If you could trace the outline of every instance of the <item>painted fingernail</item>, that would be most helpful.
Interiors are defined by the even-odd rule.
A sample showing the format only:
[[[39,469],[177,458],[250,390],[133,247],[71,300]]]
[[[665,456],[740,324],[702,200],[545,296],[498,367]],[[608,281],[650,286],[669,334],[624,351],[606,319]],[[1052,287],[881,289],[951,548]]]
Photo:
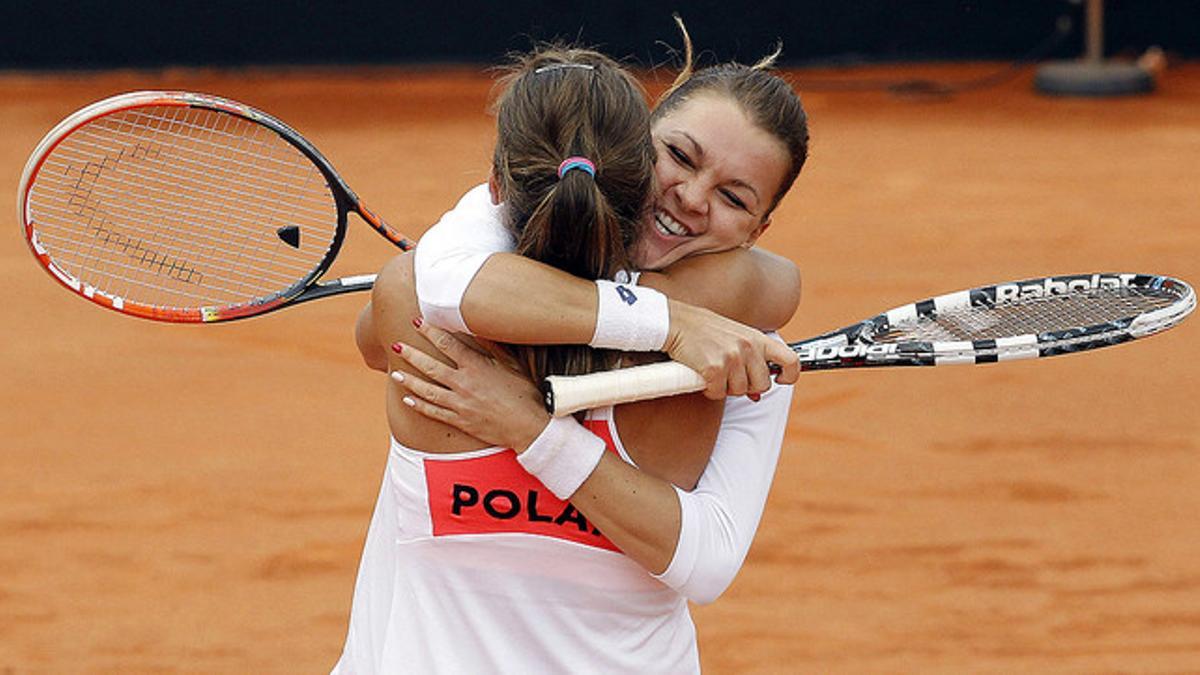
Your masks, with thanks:
[[[402,402],[410,407],[415,407],[415,401],[410,397],[406,396],[402,398]]]
[[[391,377],[394,381],[402,383],[405,379],[403,373],[400,371],[394,371],[391,373]]]
[[[423,325],[423,321],[421,317],[418,316],[413,318],[412,322],[415,327],[419,329]]]
[[[403,344],[399,342],[391,344],[391,348],[395,353],[400,354],[403,352]]]
[[[755,394],[749,394],[748,397],[751,401],[757,402],[761,399],[761,394]]]

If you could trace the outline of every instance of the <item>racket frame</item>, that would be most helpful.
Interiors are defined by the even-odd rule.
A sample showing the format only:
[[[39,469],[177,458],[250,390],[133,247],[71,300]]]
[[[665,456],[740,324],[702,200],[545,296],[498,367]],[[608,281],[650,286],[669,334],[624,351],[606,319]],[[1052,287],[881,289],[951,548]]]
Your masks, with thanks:
[[[1030,279],[946,294],[895,308],[863,322],[788,345],[798,354],[802,371],[838,368],[979,364],[1044,357],[1077,352],[1118,344],[1159,332],[1176,324],[1193,311],[1196,301],[1194,289],[1181,280],[1157,275],[1115,273],[1092,273]],[[1014,335],[996,339],[949,341],[878,342],[877,338],[895,327],[904,327],[939,314],[974,307],[993,307],[1031,295],[1035,297],[1051,297],[1068,293],[1119,287],[1148,288],[1173,292],[1179,300],[1161,308],[1096,324],[1034,334]]]
[[[31,251],[46,271],[67,289],[101,306],[133,316],[172,323],[207,323],[228,321],[260,315],[283,307],[338,294],[372,289],[375,278],[374,274],[351,276],[319,283],[333,262],[344,243],[349,211],[354,211],[372,228],[402,250],[411,250],[415,244],[389,226],[364,204],[333,168],[331,163],[306,139],[278,118],[241,103],[213,95],[183,91],[136,91],[107,98],[76,111],[50,130],[37,146],[25,166],[18,190],[18,215]],[[38,240],[29,197],[38,173],[55,148],[78,129],[99,119],[133,109],[146,107],[178,107],[214,110],[239,117],[269,129],[311,161],[325,179],[337,209],[337,223],[333,239],[323,259],[303,277],[284,289],[261,298],[238,304],[192,308],[165,307],[137,302],[96,288],[80,280],[57,264]]]

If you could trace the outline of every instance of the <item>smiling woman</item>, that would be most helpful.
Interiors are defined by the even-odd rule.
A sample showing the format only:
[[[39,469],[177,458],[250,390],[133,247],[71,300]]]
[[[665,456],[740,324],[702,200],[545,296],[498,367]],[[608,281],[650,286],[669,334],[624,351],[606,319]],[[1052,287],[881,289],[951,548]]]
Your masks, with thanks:
[[[669,89],[662,94],[652,116],[652,134],[659,159],[656,168],[658,199],[654,225],[644,233],[635,256],[642,269],[660,269],[685,256],[751,246],[770,224],[770,215],[795,181],[807,158],[808,142],[807,116],[791,85],[770,70],[782,48],[750,67],[730,62],[695,71],[692,44],[683,24],[678,21],[685,43],[685,66]]]
[[[759,127],[736,101],[714,93],[702,92],[659,119],[651,128],[659,158],[656,173],[659,194],[653,227],[643,233],[636,256],[644,269],[660,269],[688,255],[726,250],[735,247],[752,245],[768,226],[782,178],[787,175],[789,159],[785,143]]]

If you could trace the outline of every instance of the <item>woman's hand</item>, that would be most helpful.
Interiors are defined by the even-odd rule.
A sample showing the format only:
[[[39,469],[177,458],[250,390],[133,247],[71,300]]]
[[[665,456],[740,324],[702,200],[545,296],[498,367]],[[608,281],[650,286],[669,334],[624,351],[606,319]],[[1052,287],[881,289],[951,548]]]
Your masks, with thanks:
[[[757,330],[698,307],[670,301],[671,327],[664,349],[672,358],[696,370],[707,382],[705,397],[716,399],[726,396],[757,395],[768,390],[771,385],[769,363],[781,367],[775,381],[785,384],[795,383],[799,375],[798,357],[789,347]]]
[[[417,328],[436,348],[454,362],[456,366],[448,366],[407,344],[396,343],[393,348],[405,361],[428,379],[394,370],[390,377],[409,392],[402,401],[424,416],[450,425],[484,442],[522,452],[541,432],[549,420],[537,388],[496,350],[497,357],[483,354],[466,345],[452,334],[421,321]]]

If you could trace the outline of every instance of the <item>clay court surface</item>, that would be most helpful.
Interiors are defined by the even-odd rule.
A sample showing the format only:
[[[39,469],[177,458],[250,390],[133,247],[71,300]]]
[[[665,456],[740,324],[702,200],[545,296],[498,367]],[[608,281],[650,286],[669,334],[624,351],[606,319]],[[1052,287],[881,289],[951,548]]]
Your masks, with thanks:
[[[0,673],[120,672],[327,673],[342,647],[357,562],[385,460],[384,379],[361,366],[350,335],[361,295],[318,302],[245,322],[199,327],[156,324],[101,309],[64,291],[34,263],[19,232],[14,199],[23,161],[44,133],[68,112],[113,93],[144,88],[193,89],[241,100],[278,115],[314,141],[367,203],[399,229],[417,236],[467,189],[485,179],[493,133],[486,107],[491,75],[471,70],[172,71],[73,75],[0,74],[0,208],[8,225],[0,244],[0,274],[6,283],[0,373]],[[1200,318],[1180,328],[1152,339],[1084,355],[987,367],[811,374],[798,385],[779,471],[757,540],[737,581],[716,604],[695,609],[704,667],[710,672],[1200,672],[1200,367],[1195,360]],[[1122,100],[1047,99],[1032,93],[1029,74],[998,87],[942,99],[903,99],[883,93],[804,92],[814,138],[809,164],[760,243],[799,262],[807,283],[801,310],[783,333],[796,340],[910,301],[987,282],[1089,271],[1155,272],[1200,283],[1200,64],[1169,68],[1155,96]],[[996,64],[794,72],[793,79],[918,76],[957,81],[992,72]],[[373,272],[392,254],[384,240],[354,222],[338,273]]]

